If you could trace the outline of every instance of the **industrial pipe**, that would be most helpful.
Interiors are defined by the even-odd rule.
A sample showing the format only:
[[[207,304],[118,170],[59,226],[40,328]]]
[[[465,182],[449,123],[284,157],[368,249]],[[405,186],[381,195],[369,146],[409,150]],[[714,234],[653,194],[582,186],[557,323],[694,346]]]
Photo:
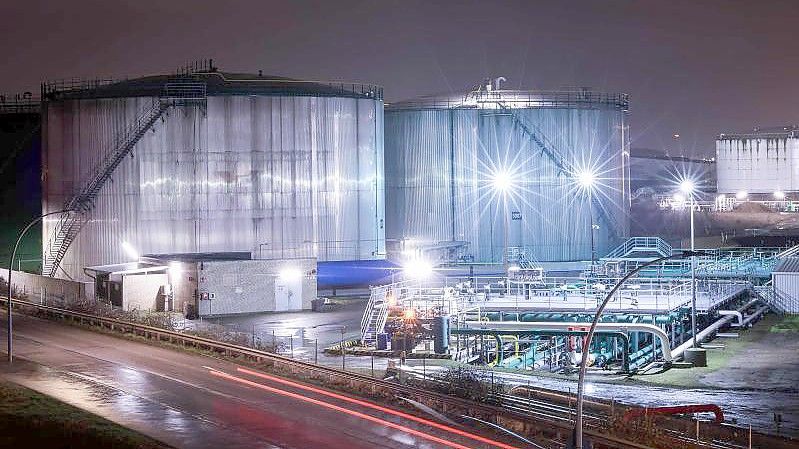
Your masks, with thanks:
[[[720,310],[718,311],[719,315],[726,316],[731,315],[736,317],[737,319],[737,323],[732,323],[731,326],[736,327],[743,327],[743,316],[741,312],[736,310]]]
[[[585,336],[588,331],[570,330],[533,330],[527,329],[523,330],[519,329],[514,330],[510,329],[496,330],[498,329],[477,329],[453,328],[449,331],[454,335],[487,335],[496,337],[498,335],[513,335],[526,334],[551,336],[555,335],[560,336]],[[629,351],[630,343],[629,336],[623,332],[602,330],[597,332],[597,335],[602,335],[615,338],[620,338],[622,341],[622,368],[624,372],[629,372],[630,356]]]
[[[521,333],[525,330],[549,330],[564,331],[587,327],[585,322],[492,322],[489,324],[485,322],[473,321],[466,321],[465,326],[472,329],[496,330],[511,329],[519,330]],[[627,331],[651,333],[660,340],[663,350],[663,357],[665,362],[671,362],[673,358],[668,335],[659,327],[653,324],[641,323],[597,323],[596,329],[604,331]]]
[[[751,322],[762,314],[769,310],[770,306],[763,306],[745,319],[744,318],[743,325],[744,326],[746,326]]]
[[[732,320],[736,316],[731,314],[723,317],[704,329],[696,335],[696,341],[700,343],[718,329]],[[672,351],[672,355],[675,359],[681,357],[685,351],[693,346],[693,337],[692,339],[676,348]],[[761,299],[757,298],[750,301],[745,305],[737,310],[739,312],[743,312]]]
[[[662,407],[652,407],[632,408],[626,411],[622,419],[625,424],[632,420],[643,416],[656,415],[673,415],[678,414],[701,413],[709,412],[714,413],[715,417],[714,422],[721,425],[724,421],[724,415],[722,410],[717,404],[692,404],[690,405],[664,406]]]

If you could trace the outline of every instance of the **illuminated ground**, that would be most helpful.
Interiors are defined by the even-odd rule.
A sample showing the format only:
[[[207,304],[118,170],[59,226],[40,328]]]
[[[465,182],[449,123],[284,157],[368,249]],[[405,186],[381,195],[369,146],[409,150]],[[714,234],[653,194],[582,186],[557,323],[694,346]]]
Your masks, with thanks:
[[[351,449],[380,447],[391,448],[473,448],[494,447],[471,437],[398,416],[387,410],[349,402],[344,398],[261,377],[241,370],[234,364],[205,356],[170,350],[27,316],[15,317],[16,353],[20,358],[11,365],[0,363],[0,376],[118,423],[176,447],[197,448],[302,448]]]
[[[672,370],[660,375],[640,377],[640,381],[689,387],[734,388],[743,390],[784,391],[788,394],[799,394],[799,326],[796,317],[782,317],[769,313],[751,329],[740,332],[738,338],[717,338],[708,344],[711,346],[718,345],[725,347],[716,349],[708,349],[708,367],[683,370]],[[726,332],[735,333],[736,329],[731,329]]]

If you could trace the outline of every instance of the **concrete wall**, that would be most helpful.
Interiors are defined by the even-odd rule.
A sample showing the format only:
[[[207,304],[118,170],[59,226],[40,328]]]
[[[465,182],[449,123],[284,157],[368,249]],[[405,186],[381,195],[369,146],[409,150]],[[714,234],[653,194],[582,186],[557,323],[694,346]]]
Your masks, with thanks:
[[[123,277],[122,283],[122,306],[124,310],[165,311],[164,297],[165,288],[169,283],[168,275],[165,273],[155,273],[153,274],[129,275]]]
[[[12,271],[12,286],[19,293],[25,293],[29,295],[31,300],[37,300],[41,294],[50,297],[59,297],[65,299],[72,300],[85,297],[90,299],[94,299],[94,284],[90,282],[80,282],[48,277],[34,274],[17,271]],[[5,282],[8,276],[8,268],[0,268],[0,278]]]
[[[293,296],[291,302],[297,305],[289,310],[307,310],[311,308],[311,302],[316,296],[316,259],[292,259],[286,260],[213,261],[198,263],[197,274],[199,295],[198,308],[200,315],[222,315],[244,313],[269,312],[280,310],[280,295],[286,293],[286,289],[292,290],[292,295],[300,295],[299,299]],[[299,276],[296,281],[296,288],[290,288],[280,274],[286,270],[295,270]]]

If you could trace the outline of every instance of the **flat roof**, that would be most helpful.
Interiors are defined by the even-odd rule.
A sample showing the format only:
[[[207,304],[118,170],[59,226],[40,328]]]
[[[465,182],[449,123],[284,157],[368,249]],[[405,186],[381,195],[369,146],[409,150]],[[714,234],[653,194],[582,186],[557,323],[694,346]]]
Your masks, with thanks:
[[[149,254],[142,256],[142,260],[152,263],[162,263],[165,261],[194,262],[211,261],[231,261],[252,260],[252,253],[241,251],[239,252],[218,252],[196,253],[177,253],[155,254]]]
[[[799,273],[799,257],[789,257],[781,260],[774,269],[772,273]]]

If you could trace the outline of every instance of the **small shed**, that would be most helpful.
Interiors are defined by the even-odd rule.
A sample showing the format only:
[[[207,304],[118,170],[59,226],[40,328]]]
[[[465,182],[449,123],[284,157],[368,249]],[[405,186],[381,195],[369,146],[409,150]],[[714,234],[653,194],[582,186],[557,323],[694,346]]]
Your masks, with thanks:
[[[772,281],[774,292],[774,302],[786,313],[799,314],[799,257],[789,257],[781,260],[772,272]]]

